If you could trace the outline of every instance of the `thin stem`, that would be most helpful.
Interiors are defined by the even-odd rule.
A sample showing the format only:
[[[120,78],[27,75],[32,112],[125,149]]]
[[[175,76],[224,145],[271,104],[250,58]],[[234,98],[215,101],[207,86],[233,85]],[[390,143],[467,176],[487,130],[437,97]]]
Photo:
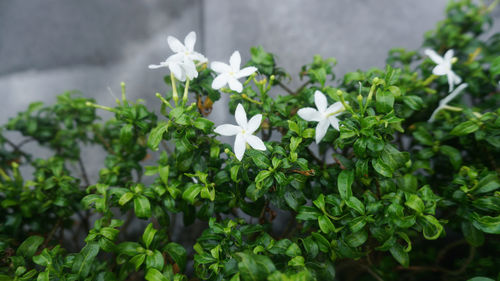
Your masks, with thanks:
[[[283,83],[281,81],[277,80],[278,85],[287,92],[291,95],[296,95],[297,93],[293,91],[289,88]]]
[[[171,82],[173,93],[173,98],[175,106],[177,106],[179,97],[178,96],[177,89],[175,81],[176,80],[173,73],[171,73]]]
[[[190,81],[188,77],[186,80],[184,91],[183,100],[183,105],[185,105],[188,99],[188,92]]]
[[[82,160],[80,156],[78,159],[78,161],[82,175],[84,181],[86,186],[90,186],[90,182],[86,172],[86,170]]]

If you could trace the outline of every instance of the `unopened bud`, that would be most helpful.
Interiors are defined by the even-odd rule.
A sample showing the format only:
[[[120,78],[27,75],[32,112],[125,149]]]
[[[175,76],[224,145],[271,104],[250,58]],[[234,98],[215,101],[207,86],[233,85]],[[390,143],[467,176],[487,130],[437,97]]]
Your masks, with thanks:
[[[374,77],[376,78],[373,78],[373,83],[375,83],[375,84],[379,82],[379,78],[378,77]]]
[[[226,154],[229,154],[230,150],[227,148],[225,148],[224,151]]]

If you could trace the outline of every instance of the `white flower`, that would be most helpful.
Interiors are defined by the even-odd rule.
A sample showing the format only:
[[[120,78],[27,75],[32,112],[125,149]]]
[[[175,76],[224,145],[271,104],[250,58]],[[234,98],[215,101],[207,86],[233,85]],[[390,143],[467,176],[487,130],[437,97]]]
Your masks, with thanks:
[[[298,111],[298,115],[303,119],[307,121],[312,121],[319,122],[316,128],[316,143],[319,143],[328,130],[330,123],[334,129],[339,130],[339,121],[336,116],[340,115],[345,109],[341,102],[337,102],[331,105],[327,109],[327,100],[323,93],[317,90],[314,94],[315,103],[317,110],[313,108],[309,107],[303,108]]]
[[[194,51],[194,47],[196,40],[196,34],[193,30],[185,37],[183,45],[177,38],[168,35],[167,41],[170,48],[175,54],[172,55],[158,65],[149,65],[149,69],[154,69],[164,67],[168,67],[177,79],[181,81],[185,81],[186,77],[191,80],[197,77],[198,73],[194,61],[205,62],[208,60],[200,53]]]
[[[236,135],[234,146],[234,152],[237,159],[241,161],[242,158],[246,149],[246,142],[253,148],[259,150],[267,150],[262,140],[258,137],[252,134],[259,128],[262,120],[262,114],[258,114],[254,116],[248,121],[247,120],[246,112],[241,104],[238,104],[235,113],[235,118],[238,125],[239,126],[228,124],[219,125],[214,131],[221,135],[227,136],[231,136]]]
[[[241,92],[243,88],[242,84],[238,80],[238,79],[249,76],[254,73],[258,69],[255,67],[246,67],[240,70],[241,58],[239,51],[235,51],[231,56],[229,62],[230,64],[228,65],[224,63],[215,61],[211,63],[211,69],[220,74],[213,80],[212,88],[217,90],[223,87],[228,84],[230,89],[237,92]]]
[[[435,109],[430,118],[428,121],[429,122],[433,122],[435,118],[435,117],[440,110],[447,107],[447,104],[463,91],[468,85],[467,83],[462,83],[464,84],[459,85],[454,91],[439,102],[439,106]]]
[[[425,54],[431,58],[437,65],[433,70],[433,74],[439,76],[446,75],[448,80],[449,88],[449,92],[453,91],[454,85],[457,85],[461,83],[461,78],[452,71],[452,63],[454,52],[453,50],[448,50],[444,55],[444,57],[439,56],[436,52],[430,49],[425,50]]]

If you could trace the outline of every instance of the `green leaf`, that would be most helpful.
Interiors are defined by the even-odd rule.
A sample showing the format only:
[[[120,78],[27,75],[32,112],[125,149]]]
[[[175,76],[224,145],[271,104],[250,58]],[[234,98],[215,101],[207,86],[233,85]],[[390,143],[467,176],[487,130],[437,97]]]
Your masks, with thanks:
[[[399,244],[394,244],[389,250],[391,254],[402,266],[407,267],[409,266],[409,257],[408,253],[404,251],[403,247]]]
[[[462,162],[462,158],[459,150],[458,150],[453,147],[447,145],[443,145],[441,146],[440,147],[440,152],[449,157],[449,159],[454,168],[456,169],[460,168],[460,166]]]
[[[452,135],[462,136],[465,135],[472,133],[478,130],[480,128],[479,127],[475,121],[469,120],[470,121],[466,121],[456,126],[450,133]]]
[[[150,218],[151,216],[151,209],[149,199],[144,196],[140,195],[134,198],[134,209],[135,213],[138,218]]]
[[[393,94],[389,91],[381,91],[376,93],[376,109],[378,112],[385,113],[389,112],[393,109],[394,105],[394,98]]]
[[[462,232],[465,238],[465,239],[471,246],[478,247],[484,244],[484,234],[472,225],[472,223],[468,221],[464,221],[461,225]]]
[[[358,247],[364,244],[368,238],[368,233],[365,231],[358,231],[360,232],[352,233],[345,238],[346,243],[351,247]]]
[[[235,165],[230,168],[230,174],[231,178],[233,181],[234,182],[239,183],[240,181],[240,179],[238,177],[238,172],[241,166],[242,165]]]
[[[144,278],[148,281],[169,281],[161,272],[154,268],[149,268]]]
[[[300,129],[297,123],[293,121],[289,120],[287,120],[289,127],[289,129],[293,132],[295,132],[298,136],[300,133]]]
[[[165,246],[164,251],[167,252],[179,267],[182,273],[185,269],[187,257],[187,253],[184,247],[174,242],[171,242]]]
[[[494,281],[496,280],[487,277],[483,277],[479,276],[478,277],[474,277],[470,279],[466,280],[469,281]]]
[[[252,161],[256,164],[255,165],[261,169],[268,169],[271,165],[269,158],[262,152],[254,149],[249,149],[251,150],[247,150],[248,156],[251,157]]]
[[[473,225],[480,230],[486,233],[495,234],[500,234],[500,215],[496,216],[497,217],[485,216],[479,216],[478,214],[474,213],[473,214]]]
[[[276,270],[276,269],[272,261],[266,256],[240,252],[236,254],[239,260],[238,267],[242,281],[253,281],[266,280],[269,275]]]
[[[337,184],[338,182],[338,190],[340,195],[342,199],[346,200],[353,195],[352,194],[351,186],[354,180],[354,171],[352,170],[342,170],[338,177]]]
[[[415,110],[419,110],[423,108],[424,107],[424,103],[422,99],[420,97],[412,95],[408,95],[410,96],[403,96],[402,99],[405,105],[407,105],[410,109]]]
[[[39,273],[37,280],[38,281],[47,281],[51,280],[49,278],[49,273],[50,272],[47,271]],[[10,280],[12,279],[7,279]]]
[[[146,257],[146,254],[138,254],[131,258],[129,262],[134,265],[135,271],[137,271],[139,270],[141,265],[143,264]]]
[[[359,214],[364,215],[365,213],[365,207],[363,203],[357,198],[355,196],[351,196],[345,201],[347,206],[359,213]]]
[[[376,172],[383,176],[390,178],[392,177],[392,171],[380,158],[378,159],[372,159],[372,165]]]
[[[93,242],[87,244],[82,250],[79,254],[77,254],[74,260],[72,267],[72,273],[78,274],[81,279],[85,279],[89,274],[93,263],[92,262],[99,252],[99,246],[97,242]]]
[[[151,255],[148,254],[146,257],[146,267],[149,268],[154,268],[160,270],[162,270],[164,265],[164,260],[162,254],[159,250],[154,250],[153,254]]]
[[[123,194],[120,198],[118,202],[121,206],[125,205],[128,202],[134,197],[134,193],[130,192],[127,192]]]
[[[301,220],[317,220],[317,219],[321,214],[316,208],[308,206],[300,206],[298,212],[296,219]]]
[[[323,232],[327,234],[336,230],[333,224],[330,220],[326,215],[322,215],[318,217],[318,223],[321,230]]]
[[[155,234],[156,234],[157,230],[154,228],[152,223],[149,223],[144,232],[142,237],[144,244],[145,245],[148,250],[149,248],[149,247],[154,238]]]
[[[194,126],[195,127],[201,130],[205,133],[209,133],[214,124],[213,122],[207,119],[200,117],[196,119],[193,124]]]
[[[298,267],[299,266],[303,266],[301,267],[305,266],[304,261],[305,263],[304,257],[300,256],[297,256],[293,258],[288,262],[289,267],[290,266],[294,266]]]
[[[133,136],[133,130],[134,128],[132,124],[125,124],[120,130],[120,142],[122,143],[126,143],[130,142]]]
[[[420,216],[424,219],[422,220],[423,233],[424,237],[429,240],[434,240],[438,238],[441,234],[443,230],[443,227],[436,218],[430,215],[423,215],[425,216]]]
[[[417,214],[421,214],[424,211],[425,207],[424,203],[420,197],[414,194],[410,194],[406,200],[405,205],[417,212]]]
[[[153,150],[158,150],[158,147],[160,143],[163,138],[163,134],[168,130],[169,124],[166,122],[162,121],[158,123],[156,127],[151,130],[148,140],[148,147],[152,149]]]
[[[192,204],[193,204],[196,198],[201,191],[203,186],[198,184],[192,184],[183,192],[182,197],[182,198]]]
[[[36,252],[39,246],[43,243],[44,239],[43,237],[39,236],[30,236],[19,246],[16,252],[17,255],[20,255],[26,258],[31,258]]]

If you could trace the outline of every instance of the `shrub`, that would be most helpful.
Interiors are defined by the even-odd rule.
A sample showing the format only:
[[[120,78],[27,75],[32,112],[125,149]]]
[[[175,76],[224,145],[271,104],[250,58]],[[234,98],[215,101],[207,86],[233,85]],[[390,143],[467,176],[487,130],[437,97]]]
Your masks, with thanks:
[[[106,107],[73,93],[64,93],[52,107],[35,102],[0,129],[0,280],[409,280],[491,280],[498,277],[500,235],[500,119],[499,114],[500,34],[484,35],[492,23],[489,13],[492,9],[466,0],[449,3],[446,19],[426,35],[422,51],[390,50],[386,68],[352,72],[337,80],[333,70],[337,61],[317,56],[299,71],[304,84],[295,91],[285,85],[289,75],[277,66],[273,55],[259,47],[251,48],[251,59],[240,70],[239,53],[235,51],[228,65],[216,61],[209,64],[204,56],[194,51],[195,33],[188,34],[184,44],[172,37],[168,40],[175,54],[162,63],[150,68],[169,67],[172,75],[165,80],[172,90],[158,96],[162,112],[154,113],[140,102],[127,101],[124,86],[122,98],[115,107]],[[100,147],[107,154],[97,179],[88,178],[81,156],[83,146]],[[228,111],[235,112],[236,124],[215,124],[206,118],[221,94],[229,96]],[[32,142],[51,151],[51,156],[41,160],[23,150],[24,143]],[[27,138],[16,145],[5,136],[14,130]],[[111,111],[115,117],[103,123],[96,113],[97,109]],[[218,135],[235,135],[234,146],[221,142]],[[151,167],[142,163],[150,157]],[[26,171],[34,171],[25,179]]]

